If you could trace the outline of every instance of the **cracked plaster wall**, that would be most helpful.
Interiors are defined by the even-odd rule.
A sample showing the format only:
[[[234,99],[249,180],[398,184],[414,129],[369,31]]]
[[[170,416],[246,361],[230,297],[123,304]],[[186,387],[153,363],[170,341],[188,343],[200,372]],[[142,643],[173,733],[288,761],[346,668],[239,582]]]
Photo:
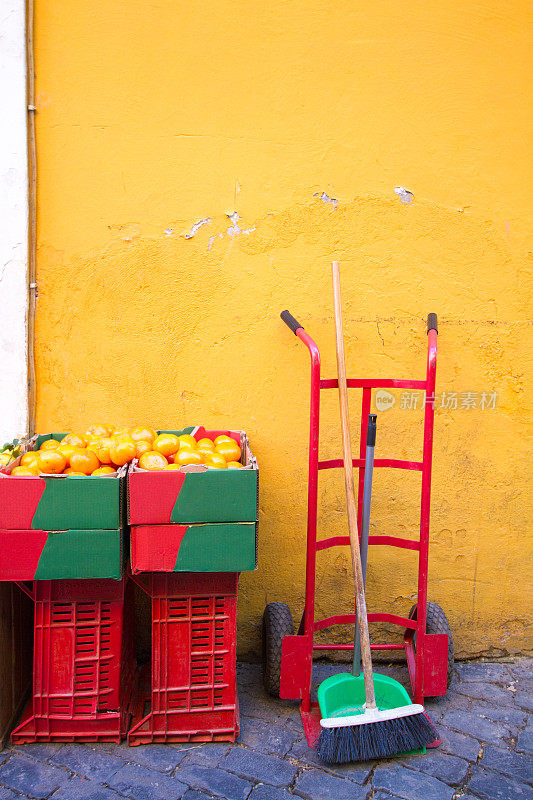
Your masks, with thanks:
[[[308,356],[278,317],[288,307],[320,344],[326,377],[335,373],[330,260],[341,261],[348,370],[353,376],[424,377],[426,315],[431,310],[440,316],[437,392],[498,392],[496,409],[436,409],[429,598],[441,603],[450,618],[459,656],[520,652],[531,647],[528,617],[531,601],[531,488],[528,464],[526,376],[532,361],[528,306],[531,271],[531,108],[524,102],[529,90],[531,7],[527,2],[403,3],[244,2],[237,8],[225,0],[209,0],[199,15],[193,5],[131,2],[126,13],[109,0],[77,3],[66,16],[58,4],[45,0],[37,5],[39,201],[39,293],[37,326],[38,430],[80,429],[95,420],[174,427],[192,423],[246,428],[261,468],[259,570],[240,579],[239,646],[241,653],[259,652],[260,616],[267,600],[286,599],[299,614],[303,598],[308,414]],[[374,480],[372,532],[416,536],[420,475],[380,472]],[[414,554],[375,547],[369,562],[369,608],[407,615],[416,587]],[[417,458],[421,442],[421,413],[401,408],[398,395],[395,408],[380,415],[377,456]],[[350,609],[351,583],[348,553],[339,551],[319,556],[317,612],[322,615]],[[346,531],[342,474],[321,475],[319,529],[330,535]],[[337,397],[325,397],[321,451],[324,458],[341,454]],[[355,394],[352,409],[355,446],[357,438]],[[413,194],[403,203],[398,189]]]

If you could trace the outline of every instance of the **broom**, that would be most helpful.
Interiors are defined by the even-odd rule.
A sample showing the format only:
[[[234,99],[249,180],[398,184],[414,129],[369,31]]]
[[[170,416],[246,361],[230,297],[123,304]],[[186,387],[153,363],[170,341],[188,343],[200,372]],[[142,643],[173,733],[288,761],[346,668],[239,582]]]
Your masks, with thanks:
[[[342,763],[383,758],[423,748],[435,739],[434,728],[424,712],[424,706],[412,703],[404,687],[396,681],[386,676],[372,673],[372,662],[358,532],[353,475],[344,350],[339,267],[338,262],[332,262],[335,312],[338,382],[343,441],[344,466],[350,545],[355,584],[356,611],[361,651],[362,675],[340,674],[326,679],[317,690],[321,717],[321,732],[317,745],[318,754],[327,763]]]

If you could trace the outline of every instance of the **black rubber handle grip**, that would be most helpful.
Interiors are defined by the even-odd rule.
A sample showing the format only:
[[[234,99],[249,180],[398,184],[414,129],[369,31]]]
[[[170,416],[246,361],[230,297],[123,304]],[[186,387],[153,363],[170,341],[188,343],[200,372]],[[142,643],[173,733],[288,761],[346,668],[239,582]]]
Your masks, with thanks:
[[[438,334],[438,327],[437,314],[435,313],[430,313],[428,314],[427,323],[427,332],[428,334],[430,330],[435,330]]]
[[[293,332],[295,334],[298,329],[303,327],[290,313],[287,309],[281,312],[280,317]]]
[[[367,434],[366,447],[375,447],[376,435],[376,426],[377,414],[369,414],[367,430]]]

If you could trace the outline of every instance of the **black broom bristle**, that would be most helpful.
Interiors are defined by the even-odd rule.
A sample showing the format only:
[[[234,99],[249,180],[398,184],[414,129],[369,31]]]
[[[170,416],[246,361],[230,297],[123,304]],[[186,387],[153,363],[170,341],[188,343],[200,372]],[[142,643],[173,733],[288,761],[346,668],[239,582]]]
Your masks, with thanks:
[[[327,763],[345,763],[385,758],[425,747],[435,740],[435,730],[431,722],[423,712],[418,714],[394,719],[353,726],[322,728],[316,749],[321,759]]]

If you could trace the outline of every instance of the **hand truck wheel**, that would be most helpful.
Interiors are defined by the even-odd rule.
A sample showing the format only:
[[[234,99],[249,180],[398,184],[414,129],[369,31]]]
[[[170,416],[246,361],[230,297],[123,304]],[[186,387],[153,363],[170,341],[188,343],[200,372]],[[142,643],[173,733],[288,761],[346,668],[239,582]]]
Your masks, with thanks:
[[[263,682],[265,690],[272,696],[279,698],[282,648],[282,641],[284,636],[294,634],[294,624],[289,606],[281,601],[267,604],[263,615],[262,630],[263,664]]]
[[[446,634],[448,638],[447,675],[447,689],[452,679],[454,667],[454,649],[452,633],[448,620],[444,611],[440,605],[431,601],[427,601],[426,633],[431,634]],[[417,620],[417,606],[415,603],[412,607],[409,613],[409,619]],[[413,638],[413,642],[416,652],[416,631]]]

